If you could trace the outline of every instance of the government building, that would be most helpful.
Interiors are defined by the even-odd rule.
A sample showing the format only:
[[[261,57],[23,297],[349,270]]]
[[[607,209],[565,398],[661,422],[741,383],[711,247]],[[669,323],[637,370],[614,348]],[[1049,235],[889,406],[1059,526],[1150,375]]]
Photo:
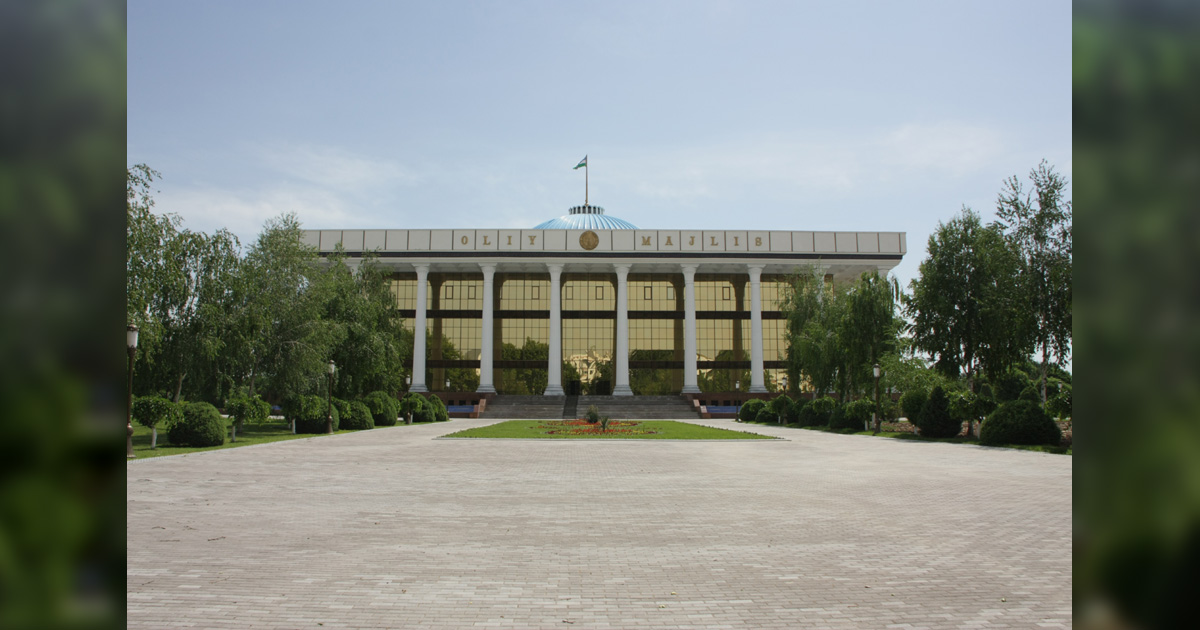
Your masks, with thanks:
[[[410,391],[529,395],[655,395],[779,391],[785,388],[785,322],[779,307],[794,274],[816,267],[828,282],[853,282],[863,271],[893,269],[907,252],[904,232],[856,232],[641,229],[590,204],[528,229],[429,229],[305,230],[303,240],[325,256],[341,249],[352,266],[369,253],[389,273],[399,313],[415,336]]]

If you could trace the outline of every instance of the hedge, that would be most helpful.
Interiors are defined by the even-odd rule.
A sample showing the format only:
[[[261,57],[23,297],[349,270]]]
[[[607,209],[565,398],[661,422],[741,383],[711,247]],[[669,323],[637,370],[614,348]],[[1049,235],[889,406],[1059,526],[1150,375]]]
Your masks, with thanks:
[[[950,414],[947,396],[941,386],[934,386],[916,422],[921,436],[939,438],[953,437],[959,434],[962,428],[962,422],[956,419]]]
[[[812,401],[803,407],[800,413],[800,422],[802,426],[828,426],[832,415],[838,403],[831,397],[826,396]]]
[[[765,407],[766,403],[760,399],[751,399],[742,404],[737,414],[739,421],[748,422],[756,421],[760,411]]]
[[[289,399],[284,406],[284,412],[287,419],[295,423],[295,429],[297,433],[311,433],[315,434],[326,433],[327,429],[327,415],[329,406],[325,397],[313,395],[302,395]],[[336,404],[332,406],[333,424],[333,430],[337,431],[340,424],[340,414]]]
[[[367,430],[375,428],[373,416],[367,406],[362,401],[353,401],[348,404],[349,412],[342,421],[341,428],[348,430]]]
[[[842,405],[842,411],[839,426],[833,426],[831,418],[831,428],[838,429],[846,429],[863,430],[864,426],[870,419],[874,410],[874,401],[863,398]]]

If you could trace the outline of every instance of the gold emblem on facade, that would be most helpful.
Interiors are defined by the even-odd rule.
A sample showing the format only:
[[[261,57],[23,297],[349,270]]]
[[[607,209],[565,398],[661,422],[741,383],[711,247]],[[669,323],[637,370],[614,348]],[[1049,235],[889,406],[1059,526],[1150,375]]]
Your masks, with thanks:
[[[598,235],[594,232],[589,230],[580,235],[579,242],[582,248],[590,251],[597,247],[599,240]]]

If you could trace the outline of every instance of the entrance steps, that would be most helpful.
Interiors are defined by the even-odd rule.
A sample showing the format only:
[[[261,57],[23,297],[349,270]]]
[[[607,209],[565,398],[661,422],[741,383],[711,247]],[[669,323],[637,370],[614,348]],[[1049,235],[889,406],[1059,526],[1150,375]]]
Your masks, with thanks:
[[[578,416],[582,417],[590,405],[595,405],[601,416],[607,416],[612,419],[699,419],[699,414],[687,399],[677,395],[665,396],[579,396],[577,408]]]
[[[562,419],[564,407],[567,396],[511,395],[498,395],[488,402],[485,412],[481,413],[481,417],[499,419]]]

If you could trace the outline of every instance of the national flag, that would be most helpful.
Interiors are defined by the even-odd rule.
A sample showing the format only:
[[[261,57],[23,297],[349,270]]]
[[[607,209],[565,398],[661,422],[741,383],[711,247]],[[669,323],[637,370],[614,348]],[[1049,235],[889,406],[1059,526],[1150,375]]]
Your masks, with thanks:
[[[573,169],[573,170],[577,170],[579,168],[588,166],[587,165],[587,157],[585,154],[585,156]]]

